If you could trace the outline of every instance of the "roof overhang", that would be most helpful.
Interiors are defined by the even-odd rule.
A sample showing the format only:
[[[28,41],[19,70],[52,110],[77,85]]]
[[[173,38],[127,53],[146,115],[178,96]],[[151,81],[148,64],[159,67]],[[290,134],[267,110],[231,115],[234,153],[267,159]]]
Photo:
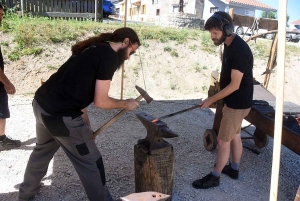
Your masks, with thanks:
[[[131,4],[136,6],[140,6],[141,4],[141,0],[134,0],[130,2],[132,3]]]
[[[239,3],[239,0],[221,0],[219,1],[225,3],[223,4],[234,6],[246,8],[253,8],[259,10],[266,11],[270,11],[277,12],[277,9],[271,8],[270,6],[260,3],[262,2],[256,1],[254,2],[256,3],[254,3],[249,0],[250,1],[246,1],[240,0],[241,3]],[[262,5],[267,7],[258,6],[255,5],[256,4],[258,3],[258,5]],[[254,5],[251,5],[251,3],[254,4]]]
[[[248,5],[237,3],[232,2],[228,3],[228,5],[240,7],[249,8],[253,8],[259,10],[266,11],[270,11],[277,12],[277,9],[267,8],[265,8],[257,6]]]

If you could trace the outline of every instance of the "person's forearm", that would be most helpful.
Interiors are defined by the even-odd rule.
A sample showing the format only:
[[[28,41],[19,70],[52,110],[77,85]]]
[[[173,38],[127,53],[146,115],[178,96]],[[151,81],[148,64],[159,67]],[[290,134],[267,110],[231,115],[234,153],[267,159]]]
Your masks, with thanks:
[[[222,99],[226,97],[238,89],[231,84],[230,84],[227,86],[219,92],[213,96],[211,98],[213,103],[214,102],[215,102]]]
[[[5,85],[9,85],[11,83],[4,73],[0,67],[0,81]]]
[[[124,100],[115,99],[110,97],[108,97],[104,100],[98,101],[99,102],[95,103],[95,106],[100,108],[103,109],[108,109],[106,110],[113,109],[117,109],[122,108],[123,110],[126,106],[126,101]]]

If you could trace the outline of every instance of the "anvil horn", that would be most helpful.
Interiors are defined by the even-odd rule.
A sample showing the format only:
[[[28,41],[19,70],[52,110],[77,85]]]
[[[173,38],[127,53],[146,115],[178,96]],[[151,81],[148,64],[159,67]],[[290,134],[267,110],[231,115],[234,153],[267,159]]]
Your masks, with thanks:
[[[171,138],[178,137],[178,135],[167,127],[163,128],[161,128],[159,133],[158,136],[165,138]]]

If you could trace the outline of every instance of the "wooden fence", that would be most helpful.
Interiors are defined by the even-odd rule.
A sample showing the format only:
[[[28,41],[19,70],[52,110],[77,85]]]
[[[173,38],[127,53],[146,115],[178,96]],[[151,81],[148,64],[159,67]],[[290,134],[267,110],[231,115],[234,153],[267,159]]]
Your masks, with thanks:
[[[23,0],[23,10],[24,14],[28,13],[33,15],[40,16],[55,18],[72,19],[80,19],[78,20],[87,19],[91,19],[95,20],[95,16],[97,21],[102,21],[103,15],[103,11],[102,0]],[[21,2],[18,0],[0,0],[1,3],[8,8],[15,8],[20,11],[22,11],[21,7]],[[95,8],[97,9],[95,14]]]

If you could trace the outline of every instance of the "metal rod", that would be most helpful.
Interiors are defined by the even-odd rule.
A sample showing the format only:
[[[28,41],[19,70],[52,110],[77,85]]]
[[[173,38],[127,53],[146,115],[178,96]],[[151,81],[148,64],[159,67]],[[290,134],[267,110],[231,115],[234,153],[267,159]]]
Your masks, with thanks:
[[[190,108],[185,109],[177,112],[166,115],[158,118],[157,119],[161,120],[167,118],[180,114],[194,109],[199,108],[200,108],[200,105],[196,105]]]

